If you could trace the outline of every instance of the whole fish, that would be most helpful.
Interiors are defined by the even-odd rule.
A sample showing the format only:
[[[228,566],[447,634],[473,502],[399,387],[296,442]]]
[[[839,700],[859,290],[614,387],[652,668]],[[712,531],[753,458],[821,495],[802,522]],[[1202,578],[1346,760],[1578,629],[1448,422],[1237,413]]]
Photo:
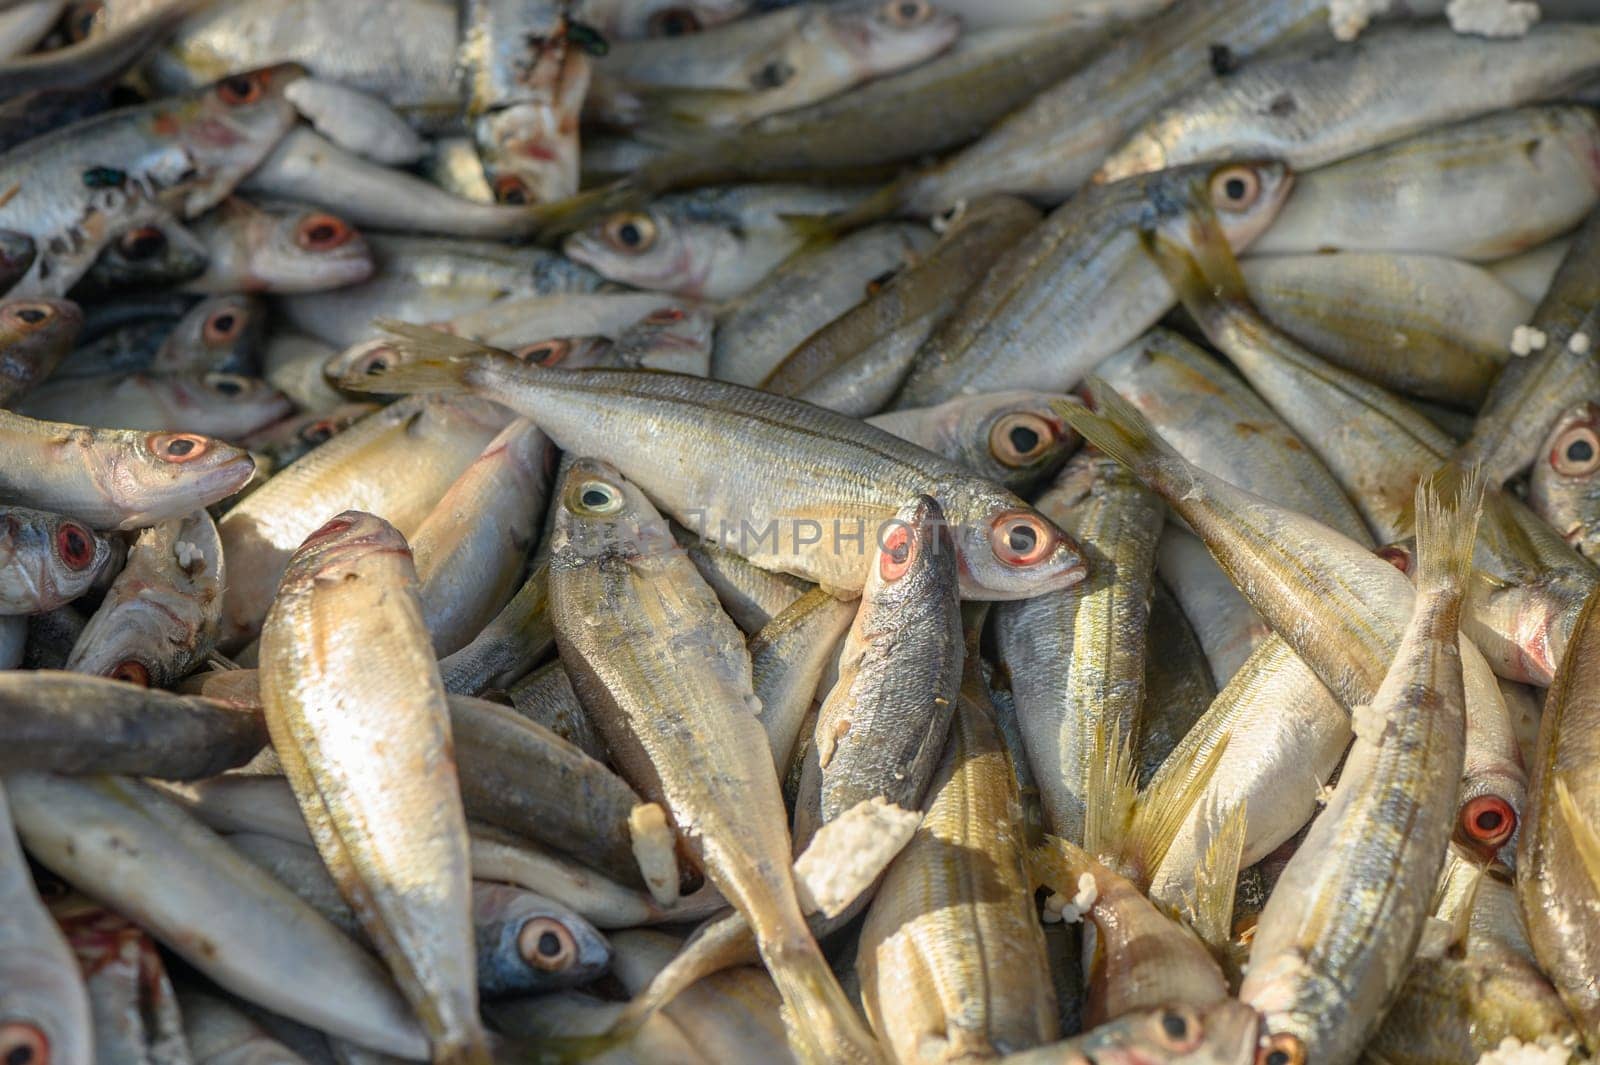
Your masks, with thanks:
[[[1278,880],[1256,928],[1240,999],[1262,1011],[1266,1032],[1297,1041],[1308,1061],[1355,1062],[1400,988],[1425,923],[1448,840],[1464,758],[1466,701],[1458,645],[1458,626],[1476,538],[1477,482],[1469,479],[1458,498],[1437,497],[1427,483],[1417,489],[1418,568],[1415,610],[1391,665],[1371,703],[1354,711],[1355,741],[1329,803]]]
[[[962,22],[939,6],[923,1],[850,0],[840,3],[803,3],[688,36],[621,43],[596,65],[595,82],[584,110],[593,117],[614,124],[684,124],[696,129],[739,126],[771,114],[793,110],[839,94],[863,82],[919,64],[950,46],[961,32]]]
[[[1152,116],[1100,165],[1094,179],[1106,183],[1161,169],[1203,161],[1259,157],[1279,159],[1298,171],[1316,168],[1425,130],[1560,95],[1600,70],[1600,27],[1572,23],[1540,25],[1509,41],[1463,37],[1447,26],[1393,27],[1368,32],[1355,42],[1330,45],[1325,42],[1247,64],[1243,70],[1197,90]],[[1418,77],[1431,91],[1394,96],[1388,90],[1397,79]]]
[[[282,95],[285,85],[299,75],[298,67],[273,67],[235,75],[183,97],[112,111],[25,142],[0,155],[0,187],[22,186],[0,209],[0,227],[30,234],[40,250],[28,274],[18,283],[17,294],[55,294],[65,292],[90,266],[101,249],[129,222],[140,224],[141,212],[170,209],[184,217],[194,216],[219,203],[292,125],[294,111]]]
[[[1530,507],[1580,552],[1591,559],[1600,558],[1600,526],[1595,475],[1600,465],[1600,402],[1586,400],[1570,408],[1554,423],[1536,458],[1529,478],[1528,493]]]
[[[0,614],[36,614],[60,607],[86,593],[112,559],[111,542],[75,520],[25,507],[0,507]]]
[[[223,591],[227,580],[217,527],[204,509],[183,518],[169,520],[142,531],[128,554],[128,559],[74,646],[65,669],[101,675],[159,689],[171,686],[190,672],[211,652],[219,631]]]
[[[1570,229],[1594,207],[1600,190],[1600,123],[1588,109],[1553,107],[1514,110],[1424,133],[1302,176],[1293,196],[1252,250],[1258,254],[1316,254],[1327,250],[1409,252],[1484,261],[1519,252]]]
[[[379,517],[346,510],[309,536],[291,558],[261,633],[261,695],[274,745],[320,853],[427,1032],[435,1062],[485,1063],[489,1060],[479,1014],[473,967],[468,846],[445,699],[419,604],[415,569],[403,536]]]
[[[916,263],[892,279],[867,300],[810,335],[774,366],[760,387],[777,394],[793,396],[859,418],[880,411],[898,391],[923,341],[956,307],[960,296],[980,280],[1001,254],[1041,220],[1038,212],[1023,202],[1006,196],[975,201],[953,221],[938,244]]]
[[[1278,164],[1231,164],[1180,169],[1092,190],[1062,206],[1000,258],[988,274],[968,293],[959,309],[928,337],[896,401],[897,406],[928,406],[956,395],[1016,388],[1062,391],[1075,385],[1086,371],[1145,332],[1172,306],[1173,292],[1141,245],[1140,229],[1156,229],[1180,245],[1204,222],[1215,217],[1234,247],[1244,248],[1269,225],[1293,185],[1293,176]]]
[[[612,280],[639,287],[713,300],[727,299],[748,291],[807,241],[806,216],[826,215],[850,206],[861,198],[852,190],[793,185],[737,186],[668,195],[640,210],[618,211],[566,237],[562,249],[573,260]]]
[[[1251,296],[1267,319],[1331,362],[1392,390],[1455,407],[1475,409],[1507,359],[1506,344],[1516,326],[1527,321],[1533,306],[1485,270],[1451,259],[1431,256],[1345,253],[1308,256],[1249,257],[1239,263]]]
[[[864,419],[871,424],[947,458],[965,468],[1023,494],[1054,474],[1082,441],[1055,414],[1051,402],[1062,401],[1064,396],[1023,391],[992,393],[960,397],[930,408],[896,410]]]
[[[221,648],[236,649],[255,636],[273,598],[289,557],[309,533],[345,507],[360,506],[384,518],[403,532],[414,532],[448,489],[511,418],[496,407],[470,400],[421,398],[392,405],[372,415],[291,465],[226,513],[217,523],[230,575],[224,598]]]
[[[861,603],[840,654],[837,679],[817,713],[811,757],[805,759],[795,817],[795,844],[802,850],[819,828],[861,802],[878,797],[906,809],[917,807],[944,750],[952,710],[960,684],[963,659],[956,556],[944,514],[934,499],[921,495],[903,506],[877,536],[877,559],[867,572]]]
[[[205,245],[208,260],[204,272],[184,284],[186,291],[208,293],[318,291],[357,283],[369,279],[375,266],[363,238],[350,224],[332,214],[305,208],[258,207],[233,197],[195,222],[192,228]]]
[[[18,413],[41,419],[73,418],[92,426],[120,426],[150,432],[199,433],[235,442],[291,413],[292,401],[263,380],[212,371],[200,373],[109,375],[48,382],[30,392],[17,406]]]
[[[861,588],[870,556],[864,540],[910,497],[929,493],[944,509],[961,562],[962,594],[970,598],[1018,598],[1077,583],[1083,572],[1074,544],[1046,520],[1007,492],[887,433],[806,404],[718,382],[633,371],[566,371],[529,367],[508,355],[435,332],[391,324],[406,356],[398,365],[341,380],[342,386],[364,391],[472,391],[512,406],[549,433],[558,446],[612,461],[624,475],[646,483],[663,508],[707,537],[767,569],[789,572],[848,592]],[[771,450],[773,462],[754,461],[756,468],[782,469],[781,482],[758,488],[750,478],[754,448]],[[629,447],[628,435],[647,432],[655,447]],[[682,442],[669,457],[658,448],[668,438]],[[823,533],[822,520],[836,521],[831,542]],[[807,455],[806,465],[793,465],[796,455]]]
[[[1161,501],[1109,456],[1085,450],[1073,458],[1038,504],[1045,515],[1063,524],[1084,550],[1088,575],[1082,584],[996,608],[995,631],[1000,657],[1009,672],[1028,762],[1040,791],[1046,823],[1052,832],[1081,847],[1084,840],[1088,794],[1097,770],[1097,738],[1115,737],[1129,748],[1135,743],[1144,696],[1146,642],[1157,542],[1165,519]]]
[[[420,1061],[426,1056],[427,1042],[398,992],[375,960],[287,890],[268,877],[173,802],[146,785],[114,777],[74,779],[33,772],[8,773],[5,786],[19,833],[30,854],[46,867],[138,923],[221,987],[272,1010],[375,1049]]]
[[[6,1019],[0,1026],[0,1054],[23,1065],[88,1065],[95,1060],[88,998],[74,957],[55,922],[40,900],[27,859],[18,844],[4,790],[0,788],[0,896],[4,901],[0,926],[0,1012]]]
[[[804,922],[789,869],[786,818],[766,738],[755,716],[748,655],[739,634],[642,492],[596,459],[574,461],[559,487],[551,556],[551,609],[564,663],[625,776],[664,803],[679,831],[695,847],[710,879],[749,921],[771,974],[792,1014],[791,1040],[831,1060],[877,1060],[877,1048],[840,990]]]

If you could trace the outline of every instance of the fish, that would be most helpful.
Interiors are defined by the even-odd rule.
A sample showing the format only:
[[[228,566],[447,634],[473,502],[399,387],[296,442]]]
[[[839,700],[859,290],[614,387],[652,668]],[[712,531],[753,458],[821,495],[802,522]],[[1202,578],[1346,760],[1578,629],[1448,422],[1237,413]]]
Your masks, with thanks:
[[[78,418],[90,426],[118,427],[149,432],[198,433],[234,442],[292,413],[292,401],[262,380],[233,374],[211,371],[199,373],[109,375],[48,382],[33,390],[17,404],[17,413],[46,421],[62,418]]]
[[[322,857],[426,1030],[435,1062],[487,1063],[489,1056],[477,1005],[471,922],[468,840],[452,748],[448,713],[417,591],[416,570],[404,537],[381,517],[345,510],[307,537],[291,557],[261,631],[261,696],[272,741]],[[411,830],[418,822],[431,826],[426,835]],[[376,751],[368,743],[379,733],[385,738]]]
[[[207,268],[208,254],[205,244],[186,226],[170,214],[156,210],[149,218],[121,229],[105,247],[72,289],[73,293],[104,292],[179,284],[200,275]]]
[[[176,373],[193,370],[249,375],[261,368],[259,353],[266,324],[266,309],[257,298],[239,293],[205,298],[179,318],[163,339],[148,367],[155,372]]]
[[[1271,631],[1211,557],[1200,538],[1170,522],[1164,527],[1157,546],[1156,565],[1162,584],[1170,590],[1201,645],[1218,690],[1228,684],[1260,644],[1271,638]],[[1147,697],[1147,710],[1153,701]]]
[[[952,45],[963,29],[959,18],[926,0],[851,0],[845,3],[799,4],[684,36],[621,42],[595,65],[595,79],[584,109],[589,117],[614,125],[688,126],[696,130],[736,127],[775,113],[797,109],[842,93],[868,80],[918,65]]]
[[[206,247],[207,263],[204,272],[184,283],[184,290],[201,293],[320,291],[366,281],[376,268],[362,235],[343,219],[326,212],[303,208],[258,207],[234,196],[198,220],[191,227]]]
[[[967,469],[1023,495],[1054,475],[1082,442],[1053,412],[1052,402],[1068,398],[1058,394],[1015,391],[959,397],[933,407],[892,411],[866,418],[866,422],[945,457]]]
[[[306,76],[289,87],[286,94],[298,111],[313,127],[332,141],[370,160],[389,166],[408,166],[419,162],[428,152],[428,145],[396,111],[378,97],[335,81]]]
[[[221,987],[290,1018],[383,1052],[418,1060],[426,1058],[427,1042],[410,1011],[379,963],[291,893],[266,876],[182,808],[143,783],[116,777],[65,778],[39,772],[9,772],[4,785],[22,843],[36,860],[72,884],[92,889],[96,897],[146,930]]]
[[[808,593],[815,586],[789,574],[759,568],[739,555],[711,541],[705,536],[669,520],[669,526],[702,577],[717,595],[722,607],[742,630],[749,634],[755,634]]]
[[[195,1065],[217,1065],[239,1059],[286,1065],[298,1065],[302,1059],[286,1046],[274,1039],[246,1013],[224,998],[201,991],[189,985],[180,985],[177,990],[177,1001],[184,1023],[184,1030]]]
[[[664,805],[681,836],[692,844],[710,879],[748,920],[791,1015],[790,1039],[832,1060],[878,1060],[878,1049],[844,996],[803,921],[786,859],[789,851],[786,817],[766,738],[756,719],[748,656],[743,641],[642,491],[595,458],[574,461],[558,487],[550,573],[551,609],[562,659],[623,774]]]
[[[1075,545],[1042,516],[1005,491],[887,433],[806,404],[718,382],[638,371],[565,371],[527,366],[502,352],[395,323],[396,344],[408,353],[398,364],[340,381],[356,391],[471,391],[514,406],[566,450],[578,449],[615,464],[621,473],[647,483],[662,508],[709,539],[768,569],[784,571],[846,591],[859,590],[865,578],[867,528],[887,521],[907,498],[924,492],[936,498],[955,534],[963,597],[1018,598],[1081,581],[1083,569]],[[683,441],[667,469],[657,465],[651,448],[629,448],[613,430],[594,431],[619,416],[658,443],[670,437]],[[781,489],[771,484],[756,492],[748,477],[753,447],[768,448],[788,466]],[[833,543],[821,536],[823,519],[839,521]],[[689,479],[679,473],[692,450],[697,474]],[[742,454],[732,454],[723,441],[739,438]],[[649,411],[644,423],[626,411]],[[792,462],[801,453],[810,456],[804,467]],[[860,485],[841,494],[841,484]]]
[[[1076,1065],[1081,1062],[1145,1061],[1189,1065],[1242,1065],[1259,1060],[1264,1065],[1292,1065],[1295,1060],[1287,1049],[1270,1044],[1258,1048],[1259,1014],[1233,999],[1225,999],[1207,1009],[1159,1009],[1128,1016],[1066,1040],[1000,1058],[1007,1065]]]
[[[1217,695],[1218,685],[1197,633],[1160,573],[1160,558],[1175,527],[1166,525],[1157,546],[1158,560],[1147,633],[1150,646],[1162,649],[1160,654],[1146,655],[1144,685],[1145,696],[1136,751],[1139,785],[1146,788],[1156,772],[1209,707]]]
[[[4,790],[0,788],[0,894],[5,900],[0,930],[0,1014],[7,1019],[0,1027],[0,1052],[23,1065],[54,1062],[60,1065],[88,1065],[95,1060],[89,1001],[76,960],[62,934],[39,898],[26,857],[18,843]]]
[[[1239,164],[1178,169],[1096,189],[1063,205],[1008,251],[967,295],[958,310],[927,338],[894,404],[899,407],[932,405],[956,395],[1017,388],[1062,391],[1076,385],[1086,371],[1147,331],[1171,306],[1174,296],[1141,244],[1140,230],[1157,229],[1180,245],[1205,226],[1221,224],[1231,244],[1242,249],[1269,226],[1295,181],[1279,163]]]
[[[810,722],[815,733],[814,717],[810,714],[816,696],[831,694],[820,689],[830,671],[842,674],[841,643],[853,628],[859,611],[855,602],[837,599],[825,589],[813,588],[780,612],[747,639],[746,646],[751,658],[753,692],[762,704],[760,720],[770,743],[776,772],[786,775],[804,726]]]
[[[1440,497],[1430,481],[1417,488],[1418,562],[1415,608],[1391,665],[1371,702],[1352,713],[1356,738],[1329,803],[1278,880],[1256,927],[1240,999],[1261,1011],[1268,1036],[1299,1047],[1309,1061],[1355,1062],[1401,985],[1424,926],[1449,837],[1465,751],[1466,699],[1457,641],[1466,585],[1471,576],[1480,483],[1469,477],[1456,497]]]
[[[794,185],[748,185],[709,189],[664,196],[640,210],[617,211],[565,237],[561,249],[571,260],[617,282],[699,299],[724,300],[746,293],[808,240],[806,216],[824,216],[848,207],[861,197],[853,190]]]
[[[1251,248],[1255,254],[1315,254],[1329,250],[1431,254],[1484,262],[1526,250],[1575,226],[1595,205],[1600,178],[1594,149],[1600,142],[1600,125],[1588,110],[1561,107],[1538,107],[1510,111],[1424,133],[1300,176],[1296,190],[1271,227]]]
[[[938,244],[863,302],[805,338],[778,362],[759,385],[765,390],[798,398],[858,418],[879,412],[899,390],[917,352],[932,330],[953,311],[961,298],[1011,246],[1040,221],[1039,211],[1011,197],[993,197],[974,202],[952,220]]]
[[[1463,38],[1448,26],[1389,27],[1365,33],[1355,43],[1320,43],[1247,64],[1235,74],[1200,88],[1154,114],[1102,163],[1092,179],[1104,183],[1194,162],[1259,157],[1278,159],[1296,170],[1313,169],[1417,133],[1562,94],[1600,69],[1600,29],[1577,22],[1533,27],[1526,35],[1507,40]],[[1388,89],[1398,78],[1418,77],[1433,91],[1391,96]]]
[[[1587,399],[1571,407],[1556,420],[1540,450],[1529,477],[1528,498],[1530,507],[1583,555],[1591,560],[1600,557],[1600,524],[1596,524],[1594,473],[1600,469],[1600,437],[1595,430],[1600,424],[1600,404]]]
[[[837,680],[823,701],[814,725],[813,755],[804,759],[794,823],[795,846],[801,851],[820,827],[861,802],[878,797],[902,808],[916,808],[942,756],[961,679],[963,656],[956,555],[944,514],[935,500],[921,495],[903,506],[876,536],[877,560],[869,569],[857,613],[840,652]]]
[[[0,62],[0,99],[53,91],[81,90],[112,80],[137,63],[180,23],[205,5],[209,0],[171,0],[165,4],[149,4],[141,15],[92,38],[35,53],[11,56]]]
[[[462,648],[440,659],[440,672],[447,691],[459,694],[478,695],[491,688],[506,688],[514,696],[516,683],[529,674],[538,663],[554,646],[554,634],[548,619],[548,569],[544,563],[533,565],[522,584],[496,615]]]
[[[64,667],[69,670],[105,676],[148,687],[169,688],[194,669],[210,654],[218,636],[226,571],[216,524],[204,509],[142,530],[128,553],[128,559],[75,643]]]
[[[0,507],[0,614],[37,614],[65,605],[86,593],[111,561],[112,549],[109,540],[77,521],[26,507]]]
[[[273,471],[281,469],[332,438],[378,409],[378,405],[370,403],[345,403],[329,411],[310,411],[290,416],[255,432],[241,441],[242,445]]]

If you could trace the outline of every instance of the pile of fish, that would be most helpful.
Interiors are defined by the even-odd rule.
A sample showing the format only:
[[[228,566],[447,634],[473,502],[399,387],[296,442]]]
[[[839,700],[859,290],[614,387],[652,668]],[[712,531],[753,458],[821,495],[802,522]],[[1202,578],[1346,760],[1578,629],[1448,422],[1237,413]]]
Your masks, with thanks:
[[[1547,0],[0,0],[0,1065],[963,1063],[1042,1065],[1564,1065],[1600,1052],[1600,1]]]

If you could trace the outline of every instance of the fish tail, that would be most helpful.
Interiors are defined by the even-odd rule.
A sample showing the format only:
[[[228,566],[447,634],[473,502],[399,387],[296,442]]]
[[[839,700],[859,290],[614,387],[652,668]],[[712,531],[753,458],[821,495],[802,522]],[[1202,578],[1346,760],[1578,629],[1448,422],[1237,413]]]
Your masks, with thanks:
[[[1190,920],[1196,932],[1217,957],[1227,958],[1231,946],[1233,914],[1238,878],[1246,837],[1246,806],[1242,803],[1236,803],[1221,811],[1215,804],[1208,812],[1209,842],[1196,870],[1194,894],[1189,906]]]
[[[803,1059],[836,1063],[876,1063],[884,1061],[882,1051],[849,1001],[813,940],[808,936],[763,944],[762,952],[770,974],[783,1000],[791,1041],[804,1048]]]
[[[1139,797],[1134,806],[1130,825],[1120,849],[1121,862],[1130,878],[1142,886],[1147,886],[1182,828],[1191,816],[1214,775],[1227,749],[1231,733],[1224,733],[1206,754],[1204,761],[1188,774],[1159,775]]]
[[[1458,472],[1459,468],[1451,464],[1418,483],[1413,504],[1416,524],[1418,569],[1417,584],[1419,590],[1438,588],[1463,589],[1470,577],[1484,486],[1480,472],[1475,468]]]
[[[1092,376],[1084,383],[1084,404],[1051,403],[1055,413],[1095,448],[1124,465],[1161,494],[1185,493],[1193,480],[1193,469],[1153,428],[1140,412],[1102,379]]]
[[[1127,836],[1138,792],[1132,745],[1117,720],[1102,715],[1090,723],[1089,773],[1085,785],[1083,844],[1087,854],[1110,860],[1118,855]]]
[[[347,374],[339,379],[338,386],[352,391],[391,394],[408,394],[428,392],[470,392],[477,386],[476,377],[486,358],[511,356],[500,350],[444,332],[403,322],[381,319],[375,323],[393,337],[388,346],[397,358],[391,365],[375,364],[361,371]]]
[[[905,193],[908,188],[907,180],[903,178],[885,184],[859,203],[827,218],[831,233],[842,234],[896,215],[905,206]]]
[[[1158,266],[1187,310],[1203,323],[1215,318],[1220,311],[1235,305],[1250,305],[1248,290],[1230,243],[1213,215],[1202,213],[1185,217],[1183,238],[1175,239],[1159,229],[1140,231],[1140,240],[1146,253]]]

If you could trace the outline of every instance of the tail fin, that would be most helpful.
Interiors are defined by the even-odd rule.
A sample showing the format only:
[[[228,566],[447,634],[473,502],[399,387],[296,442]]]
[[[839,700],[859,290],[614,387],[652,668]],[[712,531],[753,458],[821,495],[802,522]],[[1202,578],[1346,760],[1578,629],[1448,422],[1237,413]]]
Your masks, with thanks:
[[[350,391],[389,394],[409,394],[423,392],[468,392],[474,389],[473,373],[488,356],[511,358],[507,353],[445,332],[398,321],[381,319],[374,323],[394,337],[389,347],[399,358],[393,365],[372,364],[361,372],[345,374],[336,382],[339,387]]]
[[[913,174],[886,184],[859,203],[828,218],[831,232],[838,234],[846,233],[896,215],[904,206],[904,193]]]
[[[1477,468],[1471,469],[1458,476],[1452,466],[1448,465],[1432,477],[1419,481],[1414,498],[1417,534],[1418,589],[1446,587],[1464,591],[1470,576],[1483,494],[1483,481]]]
[[[1102,379],[1092,376],[1084,384],[1085,401],[1083,405],[1052,401],[1053,411],[1094,447],[1127,467],[1149,486],[1165,497],[1185,495],[1197,481],[1195,469],[1158,435],[1141,413]]]
[[[1130,825],[1120,850],[1120,863],[1123,873],[1142,888],[1147,888],[1181,828],[1189,818],[1216,771],[1227,749],[1231,733],[1224,733],[1211,748],[1203,762],[1187,775],[1158,776],[1139,798],[1135,805]]]
[[[1188,905],[1190,922],[1201,939],[1219,960],[1229,959],[1232,943],[1232,919],[1236,891],[1246,834],[1246,808],[1243,803],[1236,803],[1224,812],[1214,807],[1208,812],[1207,821],[1210,839],[1195,876],[1195,892]]]
[[[870,1063],[876,1065],[884,1059],[881,1049],[848,999],[813,940],[767,944],[763,952],[768,970],[782,997],[791,1041],[803,1048],[802,1059],[838,1063]]]
[[[1130,829],[1138,794],[1133,745],[1124,735],[1116,722],[1103,718],[1093,722],[1089,757],[1090,773],[1086,785],[1083,850],[1090,856],[1108,863],[1114,863],[1121,852]]]
[[[1575,849],[1594,888],[1600,891],[1600,834],[1574,797],[1565,777],[1557,776],[1554,780],[1554,789],[1559,813],[1571,836]]]
[[[1193,223],[1189,245],[1169,239],[1158,232],[1142,231],[1139,237],[1146,253],[1161,270],[1184,306],[1195,319],[1203,324],[1214,319],[1219,312],[1230,305],[1251,304],[1243,275],[1226,237],[1213,218]]]

